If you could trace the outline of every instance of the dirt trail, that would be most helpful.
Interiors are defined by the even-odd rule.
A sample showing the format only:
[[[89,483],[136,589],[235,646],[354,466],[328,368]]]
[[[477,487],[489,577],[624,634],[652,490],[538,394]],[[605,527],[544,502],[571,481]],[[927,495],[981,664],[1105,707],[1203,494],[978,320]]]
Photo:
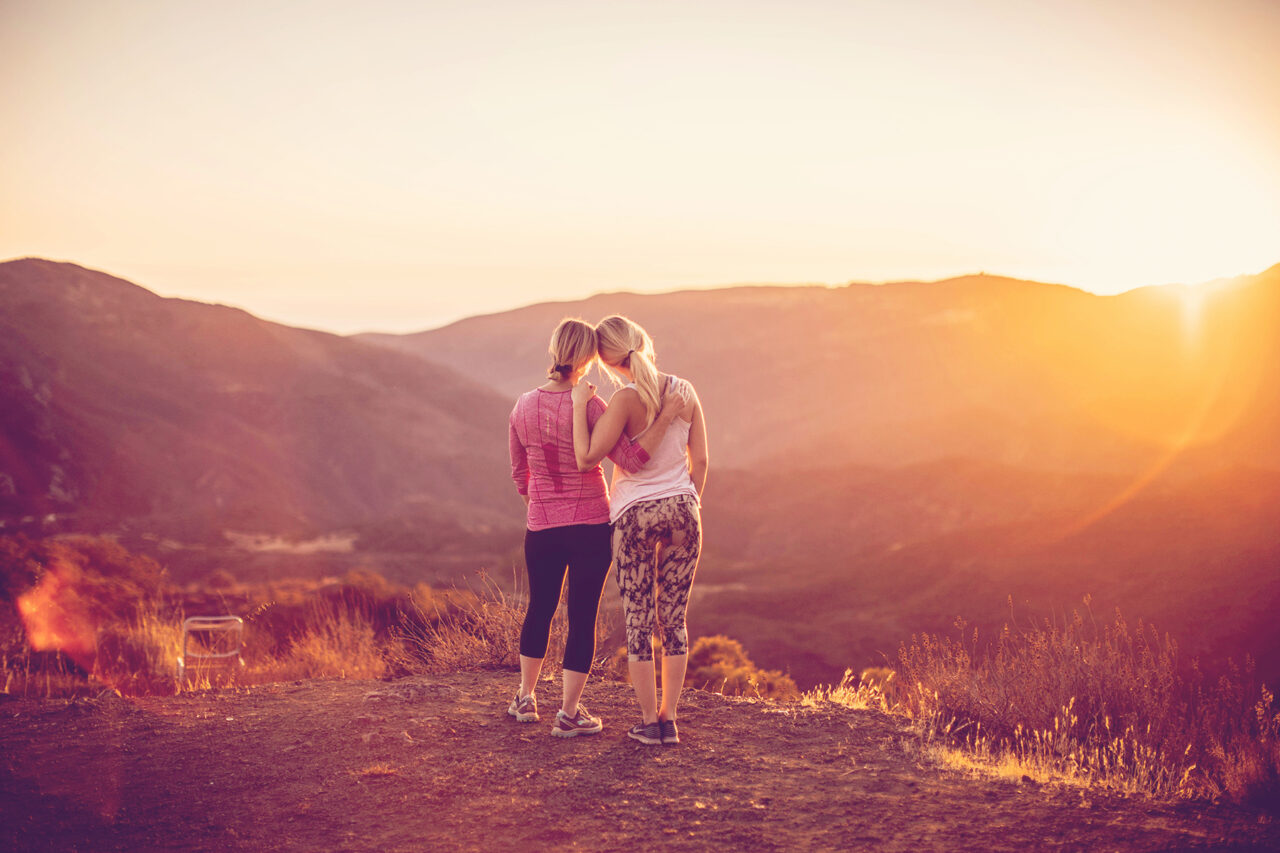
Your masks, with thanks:
[[[764,850],[859,849],[893,851],[1280,849],[1280,825],[1254,813],[1205,804],[1157,803],[1071,788],[977,779],[921,763],[901,744],[910,738],[893,716],[832,706],[808,709],[689,691],[681,709],[681,746],[644,747],[624,737],[637,712],[627,684],[592,682],[586,704],[607,723],[602,735],[563,740],[548,736],[557,685],[540,687],[543,722],[522,726],[504,713],[516,679],[511,673],[461,673],[388,682],[304,682],[163,698],[0,701],[0,850],[414,850],[575,849]]]

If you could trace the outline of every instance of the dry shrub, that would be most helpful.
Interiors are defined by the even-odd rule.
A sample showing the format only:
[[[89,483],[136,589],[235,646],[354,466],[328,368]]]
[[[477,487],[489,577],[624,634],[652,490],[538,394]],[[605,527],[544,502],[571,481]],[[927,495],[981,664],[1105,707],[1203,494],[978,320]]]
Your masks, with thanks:
[[[400,624],[391,634],[400,644],[393,650],[394,664],[406,673],[440,673],[479,669],[519,667],[519,637],[524,617],[524,604],[504,592],[483,571],[479,578],[479,590],[455,590],[449,595],[415,590]],[[566,621],[559,611],[553,621],[543,671],[549,671],[558,664],[563,655]]]
[[[315,606],[306,626],[294,637],[282,653],[251,664],[242,679],[242,683],[260,683],[265,681],[328,678],[344,678],[367,679],[379,678],[386,672],[385,647],[376,637],[374,627],[367,614],[359,608],[319,604]]]
[[[722,635],[699,637],[692,645],[689,654],[686,684],[730,696],[752,696],[793,702],[801,697],[794,680],[777,670],[760,670],[750,659],[739,641]]]
[[[914,720],[925,741],[961,746],[991,762],[1013,761],[1039,778],[1075,780],[1158,796],[1227,797],[1240,801],[1274,802],[1280,787],[1280,715],[1273,709],[1271,692],[1252,684],[1250,663],[1243,673],[1233,667],[1214,684],[1208,684],[1196,666],[1180,667],[1174,640],[1139,621],[1132,629],[1118,611],[1113,622],[1099,628],[1086,609],[1087,618],[1076,611],[1065,625],[1046,621],[1020,629],[1006,626],[992,644],[980,645],[976,631],[966,638],[964,623],[958,623],[959,640],[930,635],[916,636],[899,650],[901,680],[908,689],[900,706]]]

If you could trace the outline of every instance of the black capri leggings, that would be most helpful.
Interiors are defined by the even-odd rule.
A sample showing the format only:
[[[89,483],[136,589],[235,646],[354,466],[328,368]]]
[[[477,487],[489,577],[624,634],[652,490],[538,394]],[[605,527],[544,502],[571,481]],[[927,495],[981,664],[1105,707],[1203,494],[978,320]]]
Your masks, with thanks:
[[[545,657],[551,623],[559,603],[567,567],[568,579],[568,629],[563,667],[574,672],[589,673],[595,652],[595,626],[601,594],[612,558],[611,524],[602,523],[573,525],[526,532],[525,554],[529,583],[529,602],[520,636],[520,655],[532,658]]]

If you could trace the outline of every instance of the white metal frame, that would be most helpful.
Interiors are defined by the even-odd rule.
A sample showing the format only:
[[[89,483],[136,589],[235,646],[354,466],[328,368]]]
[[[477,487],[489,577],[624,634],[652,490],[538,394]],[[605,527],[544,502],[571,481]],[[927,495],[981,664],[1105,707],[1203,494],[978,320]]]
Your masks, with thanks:
[[[206,616],[188,617],[183,621],[181,643],[181,654],[177,660],[177,679],[180,685],[185,678],[188,661],[220,660],[244,666],[242,655],[244,622],[241,617],[229,616]],[[203,633],[229,632],[235,635],[235,648],[229,652],[206,653],[197,653],[189,652],[188,645],[189,635],[196,632]]]

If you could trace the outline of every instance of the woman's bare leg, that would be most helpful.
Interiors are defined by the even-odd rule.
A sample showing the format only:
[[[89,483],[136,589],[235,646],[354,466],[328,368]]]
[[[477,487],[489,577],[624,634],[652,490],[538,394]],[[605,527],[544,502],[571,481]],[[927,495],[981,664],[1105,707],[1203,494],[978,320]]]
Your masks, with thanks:
[[[652,723],[658,721],[656,678],[654,660],[628,660],[628,666],[629,674],[641,708],[644,724]]]
[[[521,681],[520,696],[532,696],[535,691],[543,662],[543,658],[534,658],[520,655]]]
[[[662,662],[662,695],[661,706],[658,712],[659,719],[673,721],[677,720],[677,708],[685,677],[688,660],[688,653],[676,655],[664,655]]]
[[[563,698],[562,709],[566,716],[572,717],[577,712],[578,704],[583,692],[588,678],[588,674],[565,669],[563,673]]]

